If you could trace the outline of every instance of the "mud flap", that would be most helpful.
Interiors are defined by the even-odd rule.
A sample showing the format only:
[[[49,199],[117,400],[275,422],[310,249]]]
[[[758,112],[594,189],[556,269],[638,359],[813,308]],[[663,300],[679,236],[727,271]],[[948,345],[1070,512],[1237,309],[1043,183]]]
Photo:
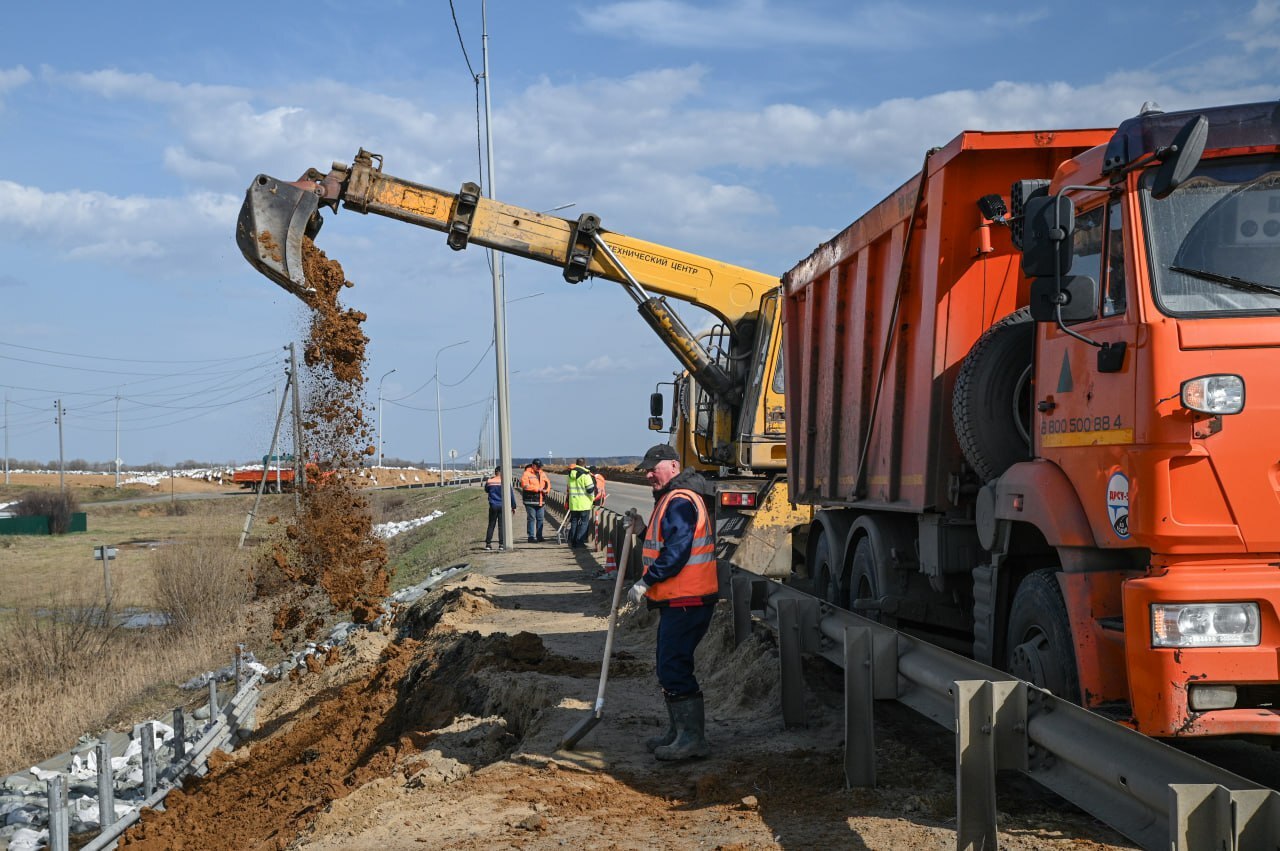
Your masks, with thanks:
[[[322,220],[318,213],[318,197],[315,193],[265,175],[258,175],[249,186],[237,222],[236,241],[243,255],[254,268],[292,294],[303,297],[315,291],[306,281],[302,261],[302,240],[318,232]]]

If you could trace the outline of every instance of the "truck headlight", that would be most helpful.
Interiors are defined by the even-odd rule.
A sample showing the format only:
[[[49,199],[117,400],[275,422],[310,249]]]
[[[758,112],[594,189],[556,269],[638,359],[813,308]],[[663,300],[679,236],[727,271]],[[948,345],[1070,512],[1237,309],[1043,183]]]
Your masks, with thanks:
[[[1181,401],[1183,406],[1191,410],[1212,415],[1235,414],[1243,410],[1245,398],[1245,386],[1241,376],[1228,374],[1202,376],[1184,381],[1181,386]]]
[[[1260,643],[1260,620],[1258,604],[1253,602],[1235,603],[1172,603],[1151,605],[1152,643],[1156,647],[1198,647],[1255,646]]]

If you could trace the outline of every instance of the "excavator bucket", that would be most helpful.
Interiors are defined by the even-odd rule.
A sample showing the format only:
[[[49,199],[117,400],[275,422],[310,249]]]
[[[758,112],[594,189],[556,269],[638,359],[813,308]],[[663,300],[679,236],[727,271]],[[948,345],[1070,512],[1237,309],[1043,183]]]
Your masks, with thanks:
[[[315,290],[307,282],[302,260],[303,237],[313,237],[318,231],[323,220],[318,213],[318,196],[313,192],[266,175],[258,175],[249,187],[237,221],[236,241],[243,255],[257,270],[286,290],[304,299]]]

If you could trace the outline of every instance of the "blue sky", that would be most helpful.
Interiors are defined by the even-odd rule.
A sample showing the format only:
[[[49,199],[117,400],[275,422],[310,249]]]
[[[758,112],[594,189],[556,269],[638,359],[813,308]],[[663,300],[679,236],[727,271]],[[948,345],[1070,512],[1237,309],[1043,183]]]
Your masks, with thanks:
[[[366,149],[381,153],[391,174],[450,190],[478,177],[475,91],[446,2],[223,2],[212,5],[137,2],[9,4],[0,42],[0,294],[6,309],[0,336],[0,382],[9,398],[9,454],[18,458],[57,459],[54,398],[63,399],[66,457],[106,460],[114,456],[116,394],[120,395],[120,454],[126,463],[247,459],[266,451],[284,345],[306,333],[302,306],[249,268],[234,246],[234,222],[246,185],[260,171],[288,180]],[[980,6],[939,2],[863,3],[840,0],[638,0],[588,3],[493,0],[488,5],[498,198],[541,211],[572,202],[564,214],[599,213],[606,228],[779,275],[914,173],[927,149],[965,130],[1112,126],[1152,99],[1168,109],[1277,98],[1280,93],[1280,2],[1168,3],[1153,13],[1134,4],[1087,2]],[[383,373],[383,440],[389,456],[436,458],[434,363],[439,348],[468,339],[440,356],[445,444],[465,458],[479,442],[493,385],[491,292],[484,252],[450,252],[441,234],[345,211],[329,220],[318,241],[355,283],[345,301],[368,314],[370,405]],[[509,331],[514,452],[518,455],[635,454],[649,445],[647,394],[676,368],[620,288],[603,281],[570,287],[552,267],[510,258],[506,267]],[[462,37],[477,72],[481,61],[480,0],[455,0]],[[707,320],[686,311],[694,329]]]

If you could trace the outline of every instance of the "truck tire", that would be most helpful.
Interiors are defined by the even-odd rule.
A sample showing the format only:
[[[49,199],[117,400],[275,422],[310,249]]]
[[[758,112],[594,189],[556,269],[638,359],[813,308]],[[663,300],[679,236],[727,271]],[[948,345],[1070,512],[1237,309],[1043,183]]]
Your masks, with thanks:
[[[1067,610],[1053,569],[1041,569],[1027,575],[1018,587],[1011,608],[1007,638],[1006,670],[1018,677],[1050,691],[1057,696],[1078,704],[1080,700],[1078,675],[1073,637]]]
[[[863,536],[858,542],[854,550],[849,579],[849,592],[850,608],[862,616],[874,621],[883,622],[883,616],[879,609],[857,608],[857,601],[862,600],[873,600],[878,602],[882,597],[877,571],[875,552],[870,537]]]
[[[957,439],[967,461],[984,483],[992,481],[1014,464],[1031,458],[1031,382],[1035,327],[1028,308],[1024,307],[1002,319],[984,332],[964,359],[956,378],[953,394],[953,423]]]
[[[820,536],[815,551],[812,578],[812,593],[819,598],[840,608],[847,608],[848,601],[840,581],[841,573],[839,565],[835,562],[829,533],[824,530]]]

